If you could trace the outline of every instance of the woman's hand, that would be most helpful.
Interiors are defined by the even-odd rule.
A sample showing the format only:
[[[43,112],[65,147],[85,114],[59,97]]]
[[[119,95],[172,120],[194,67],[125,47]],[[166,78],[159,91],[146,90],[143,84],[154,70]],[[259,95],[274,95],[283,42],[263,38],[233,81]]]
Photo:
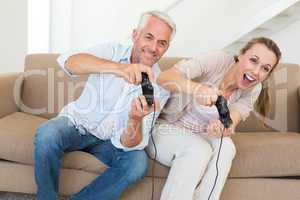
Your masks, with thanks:
[[[211,119],[207,127],[207,132],[208,136],[217,138],[221,138],[222,134],[226,137],[228,136],[232,136],[235,132],[235,128],[233,124],[231,124],[231,126],[227,128],[224,127],[224,126],[219,119],[213,119],[212,121]]]
[[[216,100],[217,102],[218,95],[221,95],[221,91],[220,91],[216,88],[214,88],[205,84],[197,84],[194,90],[193,96],[198,104],[206,106],[211,106],[215,105]]]

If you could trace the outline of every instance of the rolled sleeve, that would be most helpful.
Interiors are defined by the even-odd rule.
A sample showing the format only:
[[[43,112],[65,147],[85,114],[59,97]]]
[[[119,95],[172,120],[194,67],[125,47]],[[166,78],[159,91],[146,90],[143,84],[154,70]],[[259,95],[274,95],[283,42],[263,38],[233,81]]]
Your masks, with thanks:
[[[123,149],[124,151],[141,150],[146,146],[148,142],[147,138],[145,138],[144,130],[142,130],[143,136],[143,138],[141,142],[137,145],[133,147],[128,147],[123,145],[121,141],[121,137],[123,133],[124,133],[127,128],[128,119],[123,121],[122,125],[119,126],[117,131],[116,131],[114,135],[111,139],[112,144],[117,148],[119,149]],[[143,121],[143,126],[144,124],[144,119]]]
[[[66,62],[71,56],[82,53],[89,54],[96,56],[96,57],[105,59],[112,60],[114,55],[115,49],[115,45],[117,44],[108,43],[104,43],[106,44],[101,44],[87,49],[81,50],[75,50],[64,53],[60,55],[57,59],[57,61],[61,68],[68,76],[73,77],[78,77],[79,75],[74,74],[70,72],[70,71],[66,69],[65,64]]]
[[[254,105],[260,93],[262,88],[261,84],[258,84],[253,88],[249,90],[245,91],[243,91],[239,99],[235,102],[229,106],[229,109],[232,109],[236,111],[240,114],[242,120],[245,121],[248,116],[249,116],[250,112],[254,109]]]
[[[77,54],[74,52],[72,53],[68,52],[70,53],[65,53],[60,55],[57,59],[57,61],[59,64],[62,70],[70,77],[77,77],[80,75],[73,74],[68,70],[66,69],[65,64],[68,58],[72,55]]]

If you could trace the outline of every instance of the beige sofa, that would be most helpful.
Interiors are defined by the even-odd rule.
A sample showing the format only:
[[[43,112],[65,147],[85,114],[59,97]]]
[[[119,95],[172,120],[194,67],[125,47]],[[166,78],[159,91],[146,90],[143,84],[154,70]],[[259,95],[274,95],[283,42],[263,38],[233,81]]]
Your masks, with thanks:
[[[270,118],[272,119],[269,123],[275,130],[263,127],[256,116],[252,114],[248,120],[239,126],[239,132],[233,137],[237,150],[237,154],[233,164],[231,172],[222,195],[223,200],[280,200],[285,199],[294,200],[300,200],[300,179],[296,178],[300,176],[300,137],[299,133],[300,115],[299,104],[300,88],[300,66],[292,64],[281,64],[272,77],[270,84],[274,101]],[[25,72],[0,75],[0,171],[0,191],[6,191],[26,193],[35,193],[36,187],[34,179],[33,158],[33,141],[36,127],[43,122],[56,115],[65,104],[77,98],[82,90],[86,77],[70,79],[60,70],[56,62],[57,54],[37,54],[27,56],[25,62]],[[89,154],[82,152],[73,152],[64,156],[61,173],[60,186],[60,194],[69,195],[78,191],[104,170],[106,166]],[[152,178],[151,169],[152,163],[149,159],[149,172],[146,178],[130,188],[122,195],[121,199],[136,200],[151,200]],[[168,168],[161,165],[156,165],[155,175],[155,199],[158,199],[166,177],[168,173]],[[179,58],[164,58],[160,64],[162,69],[172,66]]]

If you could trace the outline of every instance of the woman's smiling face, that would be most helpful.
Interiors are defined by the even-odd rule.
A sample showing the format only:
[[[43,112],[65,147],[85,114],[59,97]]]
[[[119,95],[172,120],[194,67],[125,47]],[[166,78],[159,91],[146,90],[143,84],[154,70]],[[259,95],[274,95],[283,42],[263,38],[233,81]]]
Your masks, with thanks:
[[[236,81],[238,88],[242,89],[246,89],[251,87],[258,83],[260,83],[266,79],[272,70],[277,61],[277,58],[273,51],[269,50],[264,44],[256,43],[258,44],[255,44],[245,52],[245,53],[238,56],[238,61],[236,64],[238,68],[236,76]]]

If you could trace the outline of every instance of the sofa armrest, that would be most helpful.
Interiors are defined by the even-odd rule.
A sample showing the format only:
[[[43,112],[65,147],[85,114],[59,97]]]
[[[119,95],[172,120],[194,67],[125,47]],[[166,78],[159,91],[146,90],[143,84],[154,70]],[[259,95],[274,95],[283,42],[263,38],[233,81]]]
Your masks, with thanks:
[[[300,86],[298,89],[298,98],[300,104]]]
[[[298,89],[300,85],[300,79],[299,81],[300,73],[300,65],[296,64],[284,63],[280,63],[276,68],[272,75],[271,82],[274,84],[271,84],[271,97],[273,106],[273,110],[271,112],[270,119],[272,119],[271,126],[277,130],[284,131],[299,132],[300,123],[299,125],[300,118],[300,112],[299,114],[300,107],[298,97],[299,99],[298,93]]]
[[[19,106],[21,90],[23,81],[23,72],[18,72],[20,73],[10,73],[0,74],[0,118],[17,111]]]
[[[252,112],[248,119],[244,122],[240,123],[236,131],[245,132],[251,132],[253,131],[258,132],[273,131],[275,130],[284,132],[288,131],[293,132],[300,132],[300,103],[299,99],[300,75],[300,66],[296,64],[280,63],[273,72],[268,80],[268,83],[271,100],[270,112],[267,116],[265,120],[267,128],[263,126],[263,118],[256,112]]]
[[[300,105],[300,87],[298,87],[298,105]],[[299,113],[300,115],[300,107],[298,111]],[[299,126],[300,124],[300,117],[299,119]],[[300,134],[300,127],[298,131]]]

